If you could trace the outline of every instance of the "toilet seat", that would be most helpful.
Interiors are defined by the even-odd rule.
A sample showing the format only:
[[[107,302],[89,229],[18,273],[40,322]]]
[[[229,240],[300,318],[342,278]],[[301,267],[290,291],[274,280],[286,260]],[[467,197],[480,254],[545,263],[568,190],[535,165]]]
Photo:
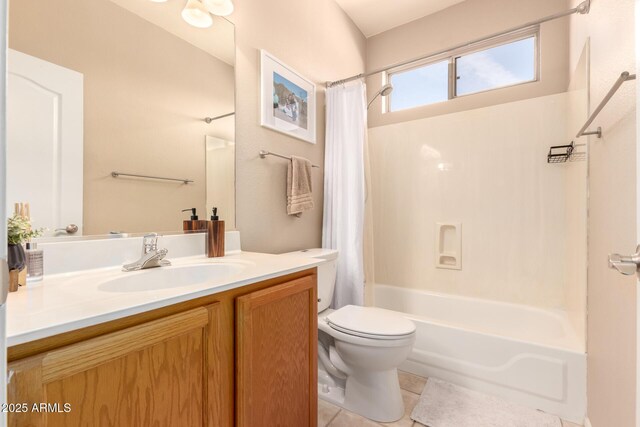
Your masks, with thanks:
[[[397,340],[409,337],[415,334],[415,324],[401,315],[392,311],[373,307],[365,307],[349,305],[332,312],[326,316],[326,321],[331,328],[346,334],[374,340]]]
[[[325,318],[319,317],[318,322],[318,329],[332,337],[334,340],[346,342],[365,347],[402,347],[408,345],[412,345],[415,339],[415,333],[408,335],[387,339],[374,338],[359,336],[352,333],[347,333],[339,330],[334,327],[330,326],[328,322]]]

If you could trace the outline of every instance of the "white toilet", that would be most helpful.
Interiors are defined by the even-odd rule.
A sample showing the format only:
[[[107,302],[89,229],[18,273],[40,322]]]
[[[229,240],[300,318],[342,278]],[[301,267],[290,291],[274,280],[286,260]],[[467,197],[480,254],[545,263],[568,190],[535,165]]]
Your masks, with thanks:
[[[318,369],[318,392],[320,398],[370,419],[381,422],[391,422],[400,419],[404,414],[404,407],[398,379],[397,368],[410,354],[415,338],[415,324],[396,312],[372,307],[346,306],[336,310],[329,309],[333,296],[335,285],[338,251],[326,249],[310,249],[297,253],[312,257],[328,260],[318,268]]]

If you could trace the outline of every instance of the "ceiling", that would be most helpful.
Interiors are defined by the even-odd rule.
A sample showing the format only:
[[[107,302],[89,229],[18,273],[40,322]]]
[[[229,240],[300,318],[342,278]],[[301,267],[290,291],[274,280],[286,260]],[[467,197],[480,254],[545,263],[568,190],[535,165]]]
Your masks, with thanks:
[[[436,12],[461,2],[465,0],[336,0],[342,9],[347,13],[362,32],[367,38],[380,33]]]
[[[234,65],[235,55],[234,25],[222,17],[213,16],[214,23],[212,27],[204,29],[192,27],[182,19],[181,12],[186,2],[182,1],[168,1],[163,3],[135,0],[110,0],[115,4],[166,30],[176,36],[214,56],[230,65]]]

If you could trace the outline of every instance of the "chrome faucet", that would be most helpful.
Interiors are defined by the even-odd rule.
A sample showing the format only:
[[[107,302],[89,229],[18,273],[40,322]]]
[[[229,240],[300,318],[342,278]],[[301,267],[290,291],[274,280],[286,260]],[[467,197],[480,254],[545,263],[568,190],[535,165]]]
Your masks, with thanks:
[[[127,272],[172,265],[170,261],[164,259],[168,252],[168,249],[158,249],[157,245],[158,235],[155,233],[145,234],[143,238],[143,244],[141,257],[139,260],[132,263],[123,265],[122,271]]]

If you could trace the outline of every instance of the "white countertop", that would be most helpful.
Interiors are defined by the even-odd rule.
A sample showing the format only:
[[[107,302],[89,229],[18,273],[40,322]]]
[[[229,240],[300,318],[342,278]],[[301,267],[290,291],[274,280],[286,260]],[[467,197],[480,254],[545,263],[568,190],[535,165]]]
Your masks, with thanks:
[[[8,296],[7,305],[7,345],[12,346],[129,316],[235,288],[272,278],[315,267],[323,263],[322,259],[309,258],[293,254],[275,255],[246,252],[240,252],[220,258],[208,258],[204,256],[195,256],[170,259],[173,266],[161,268],[168,269],[193,264],[229,262],[247,265],[239,272],[224,278],[196,284],[149,291],[123,292],[104,291],[99,288],[100,284],[124,275],[142,275],[151,270],[123,273],[120,267],[103,268],[46,276],[43,281],[29,284]]]

